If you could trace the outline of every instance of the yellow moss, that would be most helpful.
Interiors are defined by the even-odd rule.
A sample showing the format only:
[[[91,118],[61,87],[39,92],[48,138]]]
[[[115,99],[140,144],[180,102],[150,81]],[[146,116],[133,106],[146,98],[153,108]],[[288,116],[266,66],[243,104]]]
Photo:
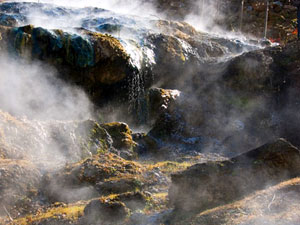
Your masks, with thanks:
[[[166,200],[168,195],[168,193],[166,192],[161,192],[159,193],[155,193],[153,194],[153,198],[158,199]]]
[[[126,52],[124,48],[118,39],[117,39],[110,35],[106,34],[102,34],[97,32],[93,32],[85,31],[85,34],[91,37],[92,37],[98,41],[100,41],[104,47],[108,47],[115,50],[115,53],[118,53],[119,57],[121,55],[129,57]]]
[[[83,216],[83,213],[86,202],[83,203],[71,205],[64,207],[51,208],[45,212],[38,212],[37,214],[33,215],[28,215],[24,217],[15,220],[12,222],[8,224],[10,225],[27,225],[32,223],[36,223],[43,220],[53,218],[64,215],[64,219],[75,221],[80,217]]]
[[[183,53],[181,53],[180,57],[181,55],[181,60],[185,62],[186,60],[186,59]]]
[[[192,161],[188,161],[180,163],[171,161],[162,161],[164,162],[160,162],[153,164],[151,164],[147,163],[146,168],[149,170],[151,170],[157,167],[159,167],[162,172],[165,173],[169,174],[177,172],[182,171],[193,165],[195,163]]]

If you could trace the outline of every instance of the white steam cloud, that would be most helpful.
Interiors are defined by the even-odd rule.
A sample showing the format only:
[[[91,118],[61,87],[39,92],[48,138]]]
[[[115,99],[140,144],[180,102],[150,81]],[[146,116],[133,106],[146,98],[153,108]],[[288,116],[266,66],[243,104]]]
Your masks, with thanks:
[[[30,63],[20,59],[15,59],[8,56],[0,55],[0,65],[1,69],[0,74],[0,80],[1,84],[0,89],[0,108],[15,116],[21,117],[25,116],[30,119],[49,120],[71,120],[69,119],[78,120],[87,119],[91,117],[91,112],[90,110],[92,106],[88,98],[84,92],[78,88],[68,85],[56,77],[54,69],[47,65],[36,62]]]

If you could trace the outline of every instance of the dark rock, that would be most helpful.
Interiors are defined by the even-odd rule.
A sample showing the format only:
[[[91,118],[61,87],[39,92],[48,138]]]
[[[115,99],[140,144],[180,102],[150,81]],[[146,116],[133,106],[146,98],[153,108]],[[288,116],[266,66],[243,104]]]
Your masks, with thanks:
[[[138,154],[139,155],[147,154],[152,153],[156,154],[159,148],[159,142],[155,138],[150,135],[143,133],[136,133],[138,134],[134,134],[133,137],[134,141],[138,143],[138,144],[135,150]]]
[[[109,133],[109,135],[112,137],[113,143],[112,142],[113,147],[120,151],[120,156],[124,157],[126,159],[132,159],[134,156],[134,148],[136,147],[137,143],[133,140],[132,136],[132,132],[128,125],[124,123],[116,122],[114,123],[109,123],[100,125]]]
[[[125,203],[115,201],[109,202],[105,202],[99,199],[95,200],[93,200],[89,203],[87,205],[84,210],[84,216],[88,224],[94,223],[99,224],[99,223],[104,224],[117,224],[120,222],[124,221],[128,215],[128,210],[124,204]]]
[[[147,107],[148,111],[149,119],[148,123],[150,123],[158,119],[158,118],[176,99],[176,98],[180,96],[180,91],[167,89],[157,88],[150,88],[148,91],[146,96],[147,100]]]
[[[177,174],[172,175],[172,184],[169,193],[170,202],[174,205],[177,210],[190,211],[198,212],[237,200],[257,190],[260,190],[269,185],[274,185],[280,182],[300,175],[300,153],[298,149],[283,139],[279,140],[225,161],[204,163],[205,164],[196,164],[185,171]]]
[[[142,182],[137,179],[128,179],[124,178],[126,179],[120,179],[108,181],[101,182],[97,183],[95,187],[100,194],[102,195],[117,194],[121,193],[130,192],[134,191],[139,190],[142,188]]]
[[[251,92],[259,92],[268,91],[270,92],[273,88],[272,80],[274,75],[274,71],[272,70],[271,65],[274,61],[272,57],[262,50],[258,50],[251,52],[245,53],[242,55],[231,60],[225,73],[224,78],[226,85],[227,85],[234,90],[241,90]]]
[[[140,209],[144,209],[147,203],[147,198],[143,193],[139,192],[128,192],[130,193],[125,193],[117,196],[115,199],[116,200],[123,202],[128,208],[134,211],[135,210]]]

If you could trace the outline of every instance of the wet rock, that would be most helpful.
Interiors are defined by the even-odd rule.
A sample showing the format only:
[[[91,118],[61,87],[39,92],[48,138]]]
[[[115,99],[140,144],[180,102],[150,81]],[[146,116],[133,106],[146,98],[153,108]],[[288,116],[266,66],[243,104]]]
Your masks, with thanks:
[[[299,147],[300,145],[298,116],[297,112],[299,111],[299,100],[300,88],[299,69],[300,65],[299,56],[300,54],[298,41],[291,41],[282,47],[282,51],[279,51],[274,57],[274,63],[281,69],[277,71],[282,75],[277,77],[273,81],[274,84],[275,82],[276,92],[275,98],[276,102],[276,111],[274,114],[276,119],[278,130],[280,136],[285,138],[293,144]]]
[[[196,164],[185,171],[177,174],[172,175],[172,184],[169,193],[170,202],[174,205],[177,210],[190,211],[198,212],[207,209],[222,205],[241,198],[257,190],[260,190],[269,185],[274,185],[282,181],[298,176],[300,172],[300,153],[298,149],[283,139],[279,140],[225,161],[204,163],[205,164]]]
[[[52,65],[58,70],[60,77],[70,82],[74,82],[87,90],[92,98],[104,101],[109,96],[117,95],[117,93],[108,93],[108,86],[115,85],[119,85],[119,93],[122,89],[119,83],[126,82],[126,79],[132,74],[135,69],[131,63],[128,55],[119,41],[113,37],[109,35],[88,31],[83,29],[79,29],[76,35],[60,30],[49,30],[40,27],[26,26],[25,27],[5,28],[7,35],[2,35],[2,39],[1,43],[2,49],[27,58],[42,60]],[[29,27],[32,29],[27,29]]]
[[[154,51],[156,59],[156,63],[153,67],[153,73],[156,81],[162,82],[163,85],[171,84],[177,80],[180,80],[180,75],[184,74],[188,76],[188,74],[193,74],[198,66],[199,61],[198,61],[196,53],[192,49],[188,43],[171,35],[166,35],[162,33],[160,34],[151,34],[147,39],[154,47]],[[181,43],[184,42],[184,44]]]
[[[194,27],[187,23],[182,21],[181,22],[177,21],[165,20],[159,20],[156,22],[156,26],[165,33],[170,34],[178,34],[176,35],[183,34],[185,38],[186,37],[192,36],[198,33]]]
[[[24,17],[20,15],[19,16],[15,15],[9,15],[4,13],[0,13],[0,25],[5,26],[10,26],[8,27],[16,26],[20,21],[24,20]]]
[[[125,203],[115,201],[109,202],[104,202],[99,199],[97,200],[93,200],[85,207],[84,212],[84,216],[88,224],[96,223],[107,224],[118,224],[123,221],[125,220],[129,213],[128,210],[124,204]]]

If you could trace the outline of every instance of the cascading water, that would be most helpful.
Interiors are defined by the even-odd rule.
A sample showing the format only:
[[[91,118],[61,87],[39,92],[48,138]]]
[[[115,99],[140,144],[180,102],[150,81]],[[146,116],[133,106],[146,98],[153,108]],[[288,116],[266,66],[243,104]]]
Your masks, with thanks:
[[[152,34],[165,33],[164,29],[157,27],[158,20],[148,16],[143,17],[126,15],[99,8],[74,8],[62,7],[49,4],[38,3],[3,3],[0,8],[1,12],[13,19],[18,26],[29,24],[43,27],[47,29],[60,29],[72,33],[77,33],[76,29],[81,28],[95,32],[108,33],[118,39],[125,49],[130,58],[133,69],[133,73],[129,78],[129,94],[130,110],[135,112],[138,116],[140,121],[145,121],[147,117],[145,111],[145,85],[151,85],[155,79],[151,69],[156,65],[157,57],[154,52],[156,46],[147,39]],[[201,34],[198,41],[202,42],[204,48],[213,48],[214,43],[219,44],[225,55],[213,57],[204,53],[199,54],[200,49],[193,47],[185,40],[179,37],[176,37],[183,52],[183,57],[187,62],[191,58],[198,60],[200,64],[231,57],[259,47],[258,45],[248,43],[239,38],[225,38],[207,34]],[[169,31],[166,35],[173,35]]]

